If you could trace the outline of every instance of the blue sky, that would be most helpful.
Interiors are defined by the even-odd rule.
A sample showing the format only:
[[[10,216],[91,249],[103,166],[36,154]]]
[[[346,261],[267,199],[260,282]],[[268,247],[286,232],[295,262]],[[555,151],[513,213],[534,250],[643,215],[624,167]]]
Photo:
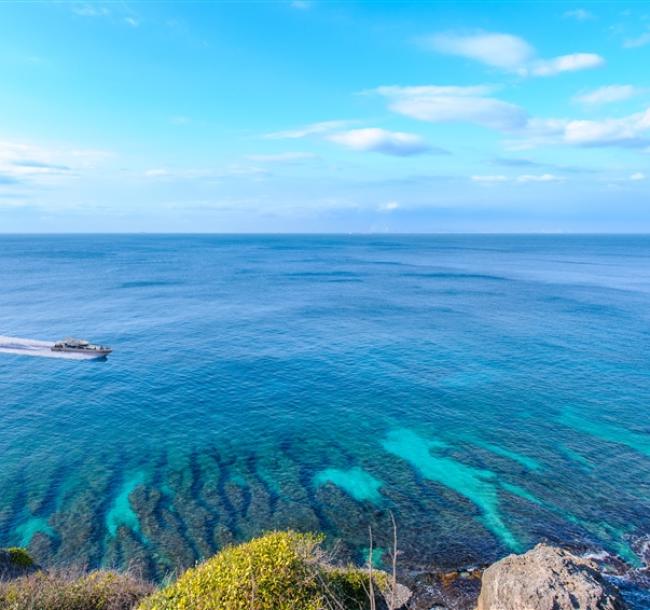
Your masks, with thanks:
[[[189,232],[637,232],[650,230],[650,3],[476,2],[302,2],[0,2],[0,232],[82,231]]]

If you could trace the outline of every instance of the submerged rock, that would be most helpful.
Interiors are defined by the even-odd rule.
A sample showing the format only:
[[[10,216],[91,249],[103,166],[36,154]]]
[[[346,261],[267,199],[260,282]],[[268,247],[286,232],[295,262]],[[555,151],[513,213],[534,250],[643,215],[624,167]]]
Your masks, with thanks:
[[[603,579],[594,561],[580,558],[567,551],[544,544],[538,544],[535,548],[522,555],[509,555],[486,569],[483,575],[481,591],[478,602],[477,610],[623,610],[627,607],[623,601],[617,589]]]
[[[403,576],[413,593],[408,605],[408,610],[475,610],[476,602],[480,591],[482,570],[476,567],[465,570],[439,571],[422,572]]]

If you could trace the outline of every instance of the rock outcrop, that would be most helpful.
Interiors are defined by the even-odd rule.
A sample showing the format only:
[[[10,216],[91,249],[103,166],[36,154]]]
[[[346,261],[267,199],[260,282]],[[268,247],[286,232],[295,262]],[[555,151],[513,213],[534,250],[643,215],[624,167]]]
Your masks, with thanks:
[[[565,550],[539,543],[534,549],[522,555],[510,555],[490,566],[484,571],[477,610],[624,610],[626,606],[616,588],[605,581],[594,562],[580,558]]]

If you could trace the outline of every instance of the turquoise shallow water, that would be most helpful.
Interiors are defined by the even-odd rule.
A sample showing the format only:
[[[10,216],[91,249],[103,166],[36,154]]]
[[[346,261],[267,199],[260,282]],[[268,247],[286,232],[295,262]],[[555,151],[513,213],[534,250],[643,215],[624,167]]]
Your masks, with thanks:
[[[156,579],[174,567],[189,565],[231,541],[243,540],[275,526],[322,531],[342,540],[342,552],[360,560],[372,523],[380,546],[388,544],[391,509],[398,520],[402,561],[415,565],[487,561],[545,539],[602,547],[635,561],[635,541],[650,532],[650,237],[543,236],[318,237],[128,236],[14,237],[0,237],[0,335],[50,340],[77,334],[115,347],[105,363],[36,358],[0,352],[0,545],[26,544],[44,562],[139,566]]]

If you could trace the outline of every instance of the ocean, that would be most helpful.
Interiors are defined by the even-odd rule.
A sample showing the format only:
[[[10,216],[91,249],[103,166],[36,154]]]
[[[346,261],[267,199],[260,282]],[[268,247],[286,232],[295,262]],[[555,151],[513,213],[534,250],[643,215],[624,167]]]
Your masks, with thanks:
[[[226,546],[275,528],[322,531],[344,557],[361,562],[366,552],[370,525],[380,553],[391,542],[390,513],[397,519],[401,563],[410,566],[456,566],[490,561],[544,540],[615,553],[635,565],[650,530],[650,236],[294,236],[73,235],[67,236],[0,236],[0,546],[25,545],[43,564],[136,567],[157,580]],[[28,356],[51,355],[41,347],[66,336],[81,336],[115,349],[105,362]]]

